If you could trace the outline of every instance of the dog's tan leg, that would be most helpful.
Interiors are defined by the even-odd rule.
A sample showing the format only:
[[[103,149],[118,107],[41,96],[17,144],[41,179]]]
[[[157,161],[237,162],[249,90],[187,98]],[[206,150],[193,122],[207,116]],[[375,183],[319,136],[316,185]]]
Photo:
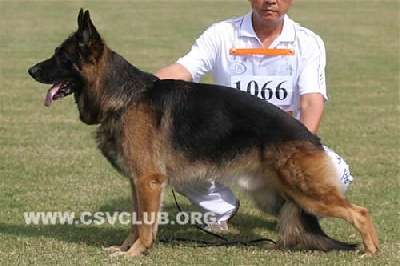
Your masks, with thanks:
[[[378,240],[376,231],[373,225],[371,216],[366,208],[355,205],[343,198],[339,195],[337,195],[337,201],[333,203],[343,202],[344,203],[339,205],[333,204],[326,204],[329,206],[321,207],[317,207],[319,213],[325,216],[336,217],[342,218],[350,223],[359,231],[363,238],[364,248],[365,254],[362,256],[372,256],[377,252],[378,248]]]
[[[371,216],[365,208],[357,206],[348,201],[342,194],[337,179],[335,170],[331,160],[325,152],[307,148],[308,143],[304,143],[301,151],[297,151],[288,159],[283,160],[279,167],[277,183],[280,190],[284,195],[310,214],[344,219],[353,225],[362,234],[365,251],[365,256],[370,256],[375,254],[378,249],[378,241],[377,234],[372,223]]]
[[[305,195],[299,195],[297,192],[289,196],[303,209],[310,213],[323,216],[344,219],[353,225],[360,233],[363,238],[364,248],[364,252],[363,256],[372,256],[378,251],[378,240],[376,231],[373,225],[371,217],[367,209],[358,206],[351,203],[341,195],[339,191],[330,191],[329,195],[324,195],[325,198],[320,197],[314,193],[311,198]],[[281,228],[282,240],[279,244],[283,246],[289,246],[298,241],[295,236],[301,237],[300,232],[302,231],[292,231],[304,228],[301,224],[289,224],[296,221],[296,218],[292,221],[280,221],[280,224],[285,226]],[[294,217],[297,215],[293,213],[289,213],[283,216],[286,217]],[[304,239],[300,239],[299,243],[307,240]],[[296,207],[289,210],[295,210],[297,209]],[[280,248],[278,244],[277,248]]]
[[[137,224],[132,221],[131,226],[131,231],[120,246],[112,246],[104,248],[102,249],[109,251],[114,251],[112,252],[119,251],[127,251],[132,244],[137,240],[138,236],[138,231]],[[137,202],[138,202],[135,184],[133,179],[130,179],[131,187],[132,200],[131,209],[131,214],[133,215],[138,213],[138,207]]]
[[[138,216],[140,223],[138,226],[138,237],[131,247],[126,252],[122,251],[113,254],[115,255],[137,256],[145,252],[153,243],[155,241],[158,215],[160,210],[161,202],[161,198],[165,182],[166,182],[166,176],[161,174],[148,174],[139,176],[135,183],[136,185],[136,191],[138,202]]]
[[[343,197],[338,189],[335,190],[331,189],[328,194],[327,192],[317,195],[315,189],[312,195],[308,195],[295,193],[291,195],[295,202],[296,202],[309,213],[330,217],[339,218],[343,218],[354,226],[362,235],[365,251],[364,256],[370,256],[375,254],[378,249],[378,240],[376,231],[373,225],[371,217],[367,209],[353,204]]]
[[[376,231],[373,225],[371,216],[366,208],[362,207],[352,204],[352,210],[348,221],[352,223],[359,231],[362,235],[364,240],[364,248],[365,254],[363,255],[368,257],[373,255],[377,252],[379,243],[378,244],[378,239]]]

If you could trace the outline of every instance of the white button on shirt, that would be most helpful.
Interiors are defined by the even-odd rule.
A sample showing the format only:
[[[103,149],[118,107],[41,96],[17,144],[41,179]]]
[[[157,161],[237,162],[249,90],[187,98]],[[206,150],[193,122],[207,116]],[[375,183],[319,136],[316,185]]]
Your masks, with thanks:
[[[213,79],[216,84],[232,87],[244,87],[240,90],[246,90],[259,97],[266,99],[266,93],[260,89],[272,87],[271,96],[280,98],[279,86],[291,85],[291,104],[284,100],[280,105],[279,100],[269,101],[285,110],[293,111],[296,118],[300,117],[299,96],[308,93],[321,93],[327,101],[325,78],[326,55],[324,44],[320,37],[311,31],[299,25],[285,15],[283,30],[276,40],[268,48],[285,48],[294,50],[294,55],[275,56],[255,55],[230,55],[229,50],[233,48],[261,48],[262,44],[254,31],[252,24],[252,11],[241,17],[220,22],[212,25],[197,39],[190,52],[176,61],[183,66],[191,73],[194,82],[198,82],[205,73],[211,72]]]

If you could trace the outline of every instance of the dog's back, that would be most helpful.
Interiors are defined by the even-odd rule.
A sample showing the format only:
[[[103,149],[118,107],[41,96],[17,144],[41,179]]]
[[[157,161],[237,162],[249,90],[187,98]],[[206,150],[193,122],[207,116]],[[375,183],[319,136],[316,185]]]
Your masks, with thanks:
[[[174,80],[159,80],[154,83],[154,86],[145,93],[141,101],[149,103],[156,111],[159,122],[165,114],[167,110],[171,110],[170,118],[173,124],[171,137],[174,148],[184,151],[192,160],[211,160],[219,164],[222,160],[228,160],[243,152],[255,149],[262,153],[266,147],[279,145],[292,142],[308,142],[317,149],[323,149],[318,137],[310,132],[303,124],[285,113],[277,107],[248,94],[231,88],[208,84],[200,84]]]

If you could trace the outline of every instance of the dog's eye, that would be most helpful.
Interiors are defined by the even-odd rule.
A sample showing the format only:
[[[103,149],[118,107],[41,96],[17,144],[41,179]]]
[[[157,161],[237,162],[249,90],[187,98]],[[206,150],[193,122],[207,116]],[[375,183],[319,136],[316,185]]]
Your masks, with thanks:
[[[64,49],[58,47],[57,49],[56,47],[55,54],[56,55],[55,57],[57,61],[57,64],[62,65],[60,66],[71,65],[71,61],[66,53]]]
[[[64,55],[66,54],[60,53],[62,54],[58,54],[60,55],[56,57],[57,59],[57,64],[61,65],[62,66],[67,66],[71,65],[71,61],[69,60],[68,56]]]

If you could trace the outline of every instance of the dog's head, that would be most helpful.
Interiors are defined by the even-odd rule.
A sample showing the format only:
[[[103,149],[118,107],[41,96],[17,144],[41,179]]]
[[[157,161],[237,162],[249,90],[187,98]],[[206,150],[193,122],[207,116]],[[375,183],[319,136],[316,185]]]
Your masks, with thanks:
[[[72,34],[60,45],[56,48],[52,57],[39,63],[29,68],[28,72],[36,81],[46,84],[53,84],[48,91],[44,101],[45,106],[50,106],[54,100],[57,100],[74,93],[76,101],[81,114],[81,120],[86,123],[91,124],[98,123],[98,111],[84,110],[89,109],[96,110],[96,100],[89,96],[94,93],[88,91],[91,86],[90,76],[91,68],[95,68],[103,53],[105,45],[91,20],[89,12],[81,9],[78,16],[78,30]]]

